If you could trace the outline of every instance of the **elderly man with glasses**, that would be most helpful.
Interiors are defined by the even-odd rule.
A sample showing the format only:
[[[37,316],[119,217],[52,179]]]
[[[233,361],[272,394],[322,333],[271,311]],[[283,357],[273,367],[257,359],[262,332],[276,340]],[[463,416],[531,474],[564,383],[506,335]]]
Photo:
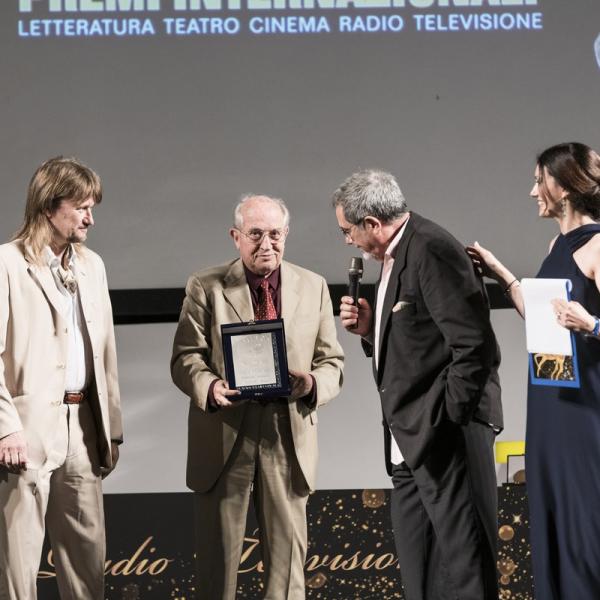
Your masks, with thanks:
[[[246,518],[251,492],[257,516],[264,569],[264,600],[301,600],[305,599],[304,565],[307,547],[306,505],[309,492],[315,487],[317,456],[316,410],[338,394],[342,381],[343,353],[338,343],[328,287],[323,277],[282,260],[289,223],[289,211],[280,199],[251,195],[243,197],[234,210],[234,225],[229,232],[241,257],[229,263],[201,271],[190,277],[175,339],[171,367],[173,381],[190,398],[187,483],[194,492],[197,578],[197,598],[204,600],[233,600],[236,595],[236,580],[245,534]],[[220,325],[278,318],[284,319],[292,391],[290,397],[261,401],[236,400],[240,392],[229,388],[225,375]]]

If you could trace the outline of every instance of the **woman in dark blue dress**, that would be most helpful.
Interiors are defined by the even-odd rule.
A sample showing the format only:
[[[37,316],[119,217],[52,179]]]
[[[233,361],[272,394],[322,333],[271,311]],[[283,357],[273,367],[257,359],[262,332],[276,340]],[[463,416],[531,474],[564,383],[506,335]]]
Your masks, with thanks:
[[[581,382],[580,389],[529,384],[526,441],[526,472],[530,513],[532,554],[535,596],[537,600],[600,600],[600,320],[600,156],[584,144],[568,143],[551,147],[538,156],[531,196],[537,199],[540,217],[556,219],[561,232],[552,242],[537,278],[569,278],[573,284],[570,302],[555,300],[553,305],[558,323],[574,332]],[[498,280],[516,308],[523,317],[523,303],[518,280],[493,254],[476,243],[468,251],[473,261],[483,274]]]

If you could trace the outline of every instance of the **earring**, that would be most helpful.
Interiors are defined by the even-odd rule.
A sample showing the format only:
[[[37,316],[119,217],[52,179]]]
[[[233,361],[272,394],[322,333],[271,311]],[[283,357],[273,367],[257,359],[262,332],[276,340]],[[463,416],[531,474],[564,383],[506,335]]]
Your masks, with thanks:
[[[567,216],[567,202],[566,197],[562,197],[561,201],[562,215],[563,218]]]

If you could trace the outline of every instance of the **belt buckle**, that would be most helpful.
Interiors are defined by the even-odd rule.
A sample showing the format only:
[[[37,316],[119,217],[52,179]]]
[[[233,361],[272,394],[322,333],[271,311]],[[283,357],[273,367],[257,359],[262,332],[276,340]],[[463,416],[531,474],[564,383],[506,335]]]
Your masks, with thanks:
[[[64,404],[79,404],[83,402],[85,398],[85,394],[81,391],[82,392],[65,392],[63,399]]]

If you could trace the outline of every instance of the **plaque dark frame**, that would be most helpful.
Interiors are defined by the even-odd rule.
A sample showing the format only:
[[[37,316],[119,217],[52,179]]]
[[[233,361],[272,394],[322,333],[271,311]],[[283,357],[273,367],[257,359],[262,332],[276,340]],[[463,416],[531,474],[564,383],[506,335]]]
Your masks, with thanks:
[[[264,321],[254,321],[221,325],[221,330],[226,379],[230,388],[241,391],[241,395],[230,398],[233,400],[284,397],[291,395],[287,357],[284,323],[282,319]],[[273,353],[277,382],[272,385],[261,386],[257,385],[249,386],[240,386],[236,384],[232,350],[232,337],[242,335],[264,334],[265,332],[273,335]]]

